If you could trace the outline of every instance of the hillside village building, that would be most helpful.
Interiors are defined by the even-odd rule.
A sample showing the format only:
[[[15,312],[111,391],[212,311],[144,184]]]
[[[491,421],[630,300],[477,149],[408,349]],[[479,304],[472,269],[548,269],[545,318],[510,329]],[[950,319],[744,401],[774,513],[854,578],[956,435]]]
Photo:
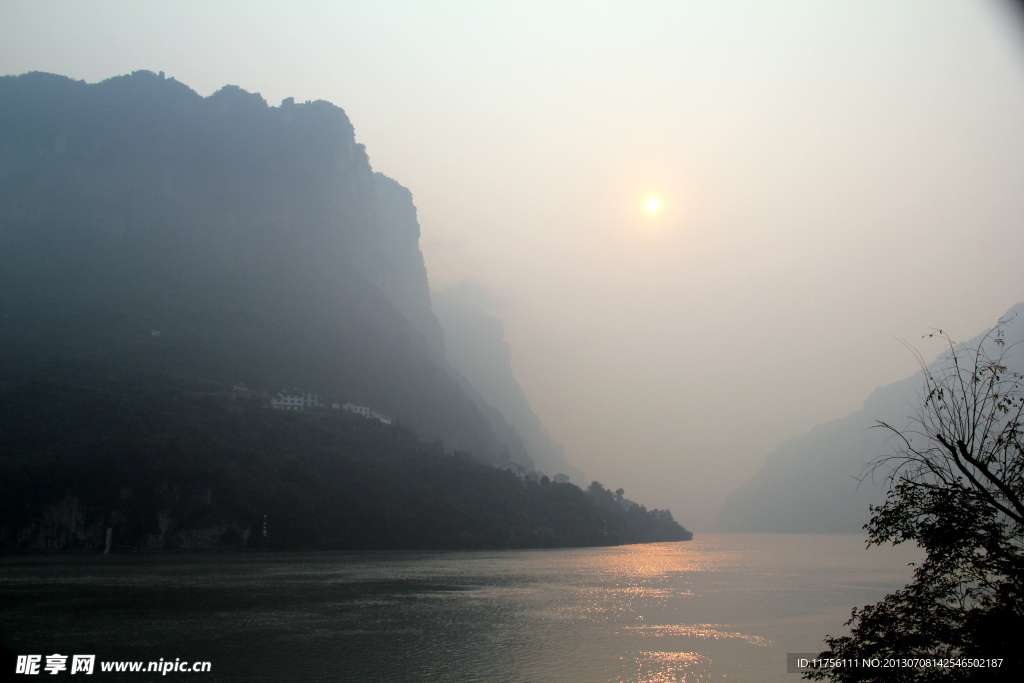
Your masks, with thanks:
[[[351,412],[367,419],[375,419],[379,421],[383,424],[389,425],[393,423],[392,418],[376,411],[371,411],[369,407],[347,402],[341,407],[346,411]]]
[[[362,406],[348,402],[341,407],[345,410],[368,419],[370,412],[370,408],[367,406]]]
[[[317,394],[311,393],[303,393],[296,391],[281,391],[271,399],[271,408],[281,410],[301,411],[321,406]]]

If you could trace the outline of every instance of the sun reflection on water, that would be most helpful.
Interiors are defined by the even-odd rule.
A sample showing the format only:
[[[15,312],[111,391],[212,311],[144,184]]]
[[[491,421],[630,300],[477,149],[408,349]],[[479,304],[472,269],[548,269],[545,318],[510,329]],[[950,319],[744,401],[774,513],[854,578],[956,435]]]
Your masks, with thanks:
[[[608,552],[594,558],[596,562],[589,563],[594,571],[630,578],[643,578],[664,577],[686,572],[696,572],[719,571],[738,562],[740,558],[737,554],[724,551],[711,551],[672,544],[627,545],[614,550],[618,552]]]
[[[758,646],[769,646],[773,644],[770,640],[761,637],[735,632],[729,632],[718,630],[718,624],[697,624],[693,625],[649,625],[625,627],[626,630],[638,631],[654,637],[679,636],[713,639],[739,639]]]
[[[695,652],[669,652],[656,651],[652,652],[640,652],[637,659],[638,675],[636,679],[630,679],[629,683],[660,683],[686,683],[710,680],[710,675],[706,668],[710,661],[707,657]]]

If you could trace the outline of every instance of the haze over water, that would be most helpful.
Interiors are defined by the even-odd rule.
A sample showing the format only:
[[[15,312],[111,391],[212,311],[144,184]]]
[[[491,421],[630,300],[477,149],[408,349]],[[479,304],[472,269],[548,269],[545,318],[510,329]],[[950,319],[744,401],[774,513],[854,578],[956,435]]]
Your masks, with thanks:
[[[425,553],[420,552],[153,556],[9,556],[0,560],[0,586],[10,644],[15,651],[96,654],[99,660],[211,660],[210,681],[381,681],[657,683],[729,680],[767,682],[797,680],[785,667],[786,652],[820,652],[824,635],[838,633],[851,608],[873,602],[909,580],[908,562],[920,559],[914,548],[865,549],[857,535],[706,534],[692,542],[546,551]]]

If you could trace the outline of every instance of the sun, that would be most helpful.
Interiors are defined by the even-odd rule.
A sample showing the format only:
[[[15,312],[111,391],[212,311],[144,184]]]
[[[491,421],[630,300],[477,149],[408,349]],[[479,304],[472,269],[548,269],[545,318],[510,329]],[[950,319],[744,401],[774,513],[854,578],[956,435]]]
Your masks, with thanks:
[[[655,197],[649,197],[646,201],[645,205],[648,212],[653,213],[657,212],[660,209],[661,203],[659,199]]]

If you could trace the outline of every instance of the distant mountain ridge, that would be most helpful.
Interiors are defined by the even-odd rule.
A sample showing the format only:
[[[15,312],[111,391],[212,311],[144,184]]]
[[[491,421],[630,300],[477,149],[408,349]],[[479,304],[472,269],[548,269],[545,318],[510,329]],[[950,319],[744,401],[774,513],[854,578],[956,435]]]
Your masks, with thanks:
[[[205,99],[178,81],[143,71],[91,84],[41,72],[0,78],[0,361],[0,366],[75,356],[138,369],[248,384],[263,391],[296,387],[339,398],[364,401],[428,438],[488,461],[533,464],[521,438],[454,375],[445,358],[441,328],[433,314],[411,192],[373,169],[344,111],[326,101],[295,103],[291,98],[272,108],[258,95],[228,85]]]
[[[511,349],[506,341],[502,322],[486,311],[482,301],[486,296],[478,287],[469,283],[433,293],[434,310],[444,331],[448,358],[455,368],[482,397],[488,405],[493,406],[514,428],[523,440],[538,469],[550,475],[564,473],[579,484],[585,483],[586,479],[583,473],[566,459],[562,446],[554,440],[540,419],[534,412],[513,373]]]
[[[907,426],[920,403],[920,393],[924,385],[923,371],[875,391],[865,401],[864,407],[848,416],[817,426],[805,435],[791,439],[766,456],[764,464],[754,477],[728,496],[719,511],[717,528],[722,531],[745,532],[859,533],[870,516],[869,505],[884,502],[884,481],[878,478],[860,481],[866,464],[879,456],[893,453],[892,434],[885,429],[872,429],[880,420],[899,428]],[[1017,304],[1002,317],[1011,321],[1005,329],[1008,346],[1024,340],[1024,304]],[[1024,358],[1019,348],[1009,358],[1019,371],[1024,371]],[[969,346],[980,343],[983,333],[965,343]],[[949,355],[943,354],[928,367],[943,363]]]

